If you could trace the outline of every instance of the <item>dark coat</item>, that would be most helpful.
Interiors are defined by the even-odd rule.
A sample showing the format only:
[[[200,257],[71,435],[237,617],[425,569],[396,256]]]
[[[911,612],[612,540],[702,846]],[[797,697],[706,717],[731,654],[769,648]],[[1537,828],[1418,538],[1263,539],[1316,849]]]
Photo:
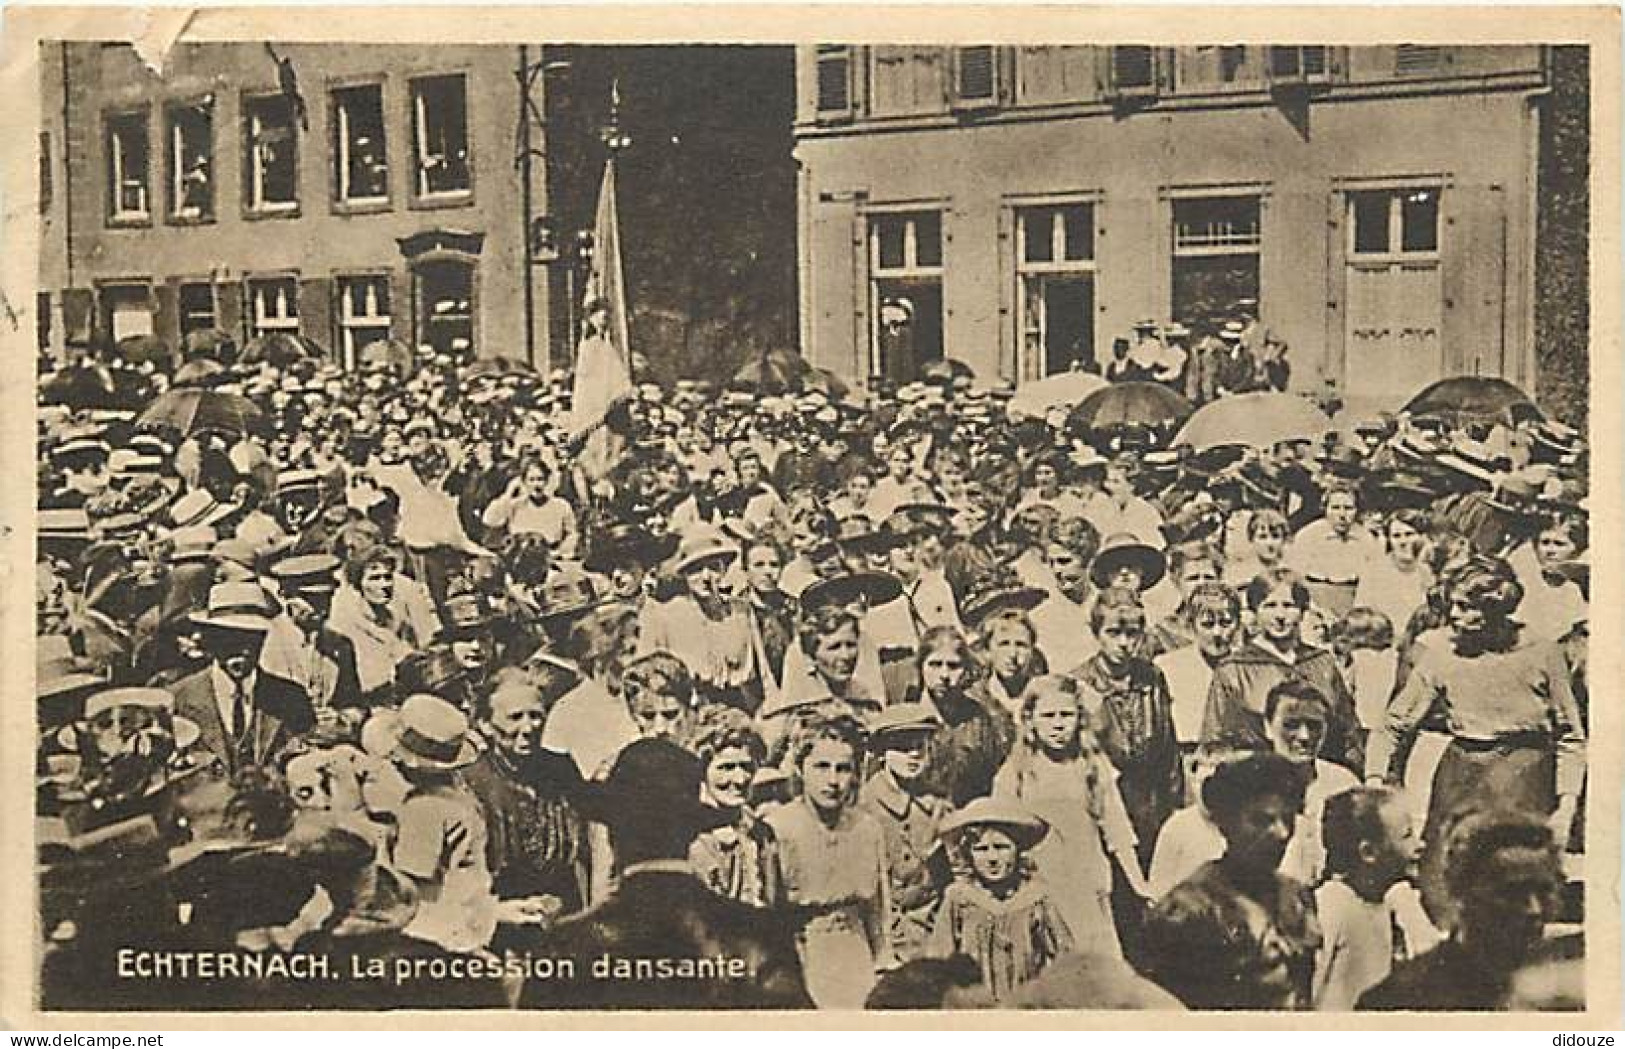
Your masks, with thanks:
[[[1223,661],[1213,676],[1205,713],[1202,734],[1203,741],[1220,741],[1243,748],[1268,750],[1271,746],[1265,733],[1263,711],[1268,691],[1280,682],[1295,677],[1317,687],[1330,704],[1330,717],[1320,755],[1363,776],[1363,749],[1353,699],[1331,652],[1303,646],[1295,663],[1289,665],[1251,641]]]
[[[692,874],[673,866],[650,867],[627,874],[613,894],[599,906],[556,927],[546,939],[543,955],[574,961],[574,978],[532,979],[525,984],[518,1004],[529,1009],[799,1009],[812,1007],[804,986],[791,924],[768,912],[713,894]],[[742,977],[618,978],[599,969],[605,960],[634,964],[640,959],[655,959],[679,967],[732,962],[743,970]]]
[[[175,714],[195,722],[200,730],[200,744],[228,771],[234,773],[247,764],[264,765],[295,735],[309,730],[315,722],[309,697],[293,682],[259,671],[256,676],[253,703],[256,712],[253,737],[238,748],[228,734],[221,718],[210,666],[175,683],[172,688],[175,699]]]

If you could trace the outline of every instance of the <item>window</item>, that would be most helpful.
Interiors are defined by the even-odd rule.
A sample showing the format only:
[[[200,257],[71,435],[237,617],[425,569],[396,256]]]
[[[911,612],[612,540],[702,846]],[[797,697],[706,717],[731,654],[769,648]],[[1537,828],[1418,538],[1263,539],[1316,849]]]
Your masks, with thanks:
[[[997,49],[991,46],[954,48],[954,102],[961,108],[996,104],[999,100],[999,64]]]
[[[433,347],[436,353],[466,361],[473,352],[475,272],[473,264],[457,259],[433,259],[419,262],[413,270],[417,322],[416,343]]]
[[[390,335],[391,322],[388,278],[383,276],[344,277],[338,280],[340,349],[345,368],[355,368],[360,351],[373,342],[388,339]]]
[[[257,212],[291,211],[297,208],[297,135],[293,105],[287,96],[275,95],[245,99],[244,193],[247,209]]]
[[[374,84],[334,90],[332,97],[333,159],[336,201],[346,204],[386,203],[388,199],[388,170],[382,86]]]
[[[1134,95],[1155,94],[1158,81],[1158,74],[1156,49],[1149,46],[1115,46],[1110,48],[1111,82],[1113,89],[1120,95]]]
[[[1259,300],[1262,197],[1252,194],[1176,197],[1172,202],[1171,314],[1174,320],[1193,329],[1215,327],[1234,316],[1234,308],[1241,300]]]
[[[149,196],[149,177],[150,155],[147,111],[110,115],[107,120],[108,190],[108,215],[112,222],[144,222],[150,219]]]
[[[1328,50],[1327,46],[1271,46],[1269,50],[1270,74],[1273,81],[1303,81],[1324,79],[1329,73]]]
[[[1172,56],[1174,80],[1180,90],[1209,91],[1238,90],[1255,88],[1261,85],[1265,72],[1264,49],[1242,45],[1200,45],[1193,47],[1175,49]]]
[[[412,80],[413,132],[417,195],[422,198],[465,195],[471,190],[465,81],[463,75],[448,75]]]
[[[1395,47],[1395,74],[1400,75],[1412,75],[1432,73],[1439,71],[1444,63],[1444,47],[1429,45],[1402,44]]]
[[[853,75],[852,48],[846,45],[817,44],[816,57],[816,109],[819,117],[850,116],[853,110],[853,98],[852,79]]]
[[[1260,245],[1260,198],[1251,196],[1211,197],[1175,200],[1173,204],[1174,224],[1174,251],[1176,255],[1240,253],[1256,253]]]
[[[1439,250],[1439,226],[1440,190],[1429,187],[1354,191],[1348,195],[1351,232],[1351,253],[1355,256],[1436,256]]]
[[[297,281],[292,277],[257,280],[248,282],[250,337],[258,337],[276,332],[297,335],[299,328],[297,293]]]
[[[943,357],[943,300],[942,296],[943,244],[942,215],[939,210],[878,213],[869,218],[872,367],[883,375],[901,382],[912,381],[925,363]]]
[[[180,334],[184,337],[192,332],[217,328],[215,295],[213,285],[206,282],[180,283],[177,294],[177,307]]]
[[[104,284],[100,289],[102,330],[115,342],[135,336],[150,335],[154,332],[153,304],[150,284],[143,282]]]
[[[171,108],[168,113],[169,214],[172,219],[206,220],[213,217],[214,205],[212,153],[213,149],[212,104],[205,102]]]
[[[1084,202],[1018,208],[1015,212],[1016,248],[1021,333],[1017,364],[1018,379],[1028,380],[1089,365],[1095,360],[1094,343],[1095,282],[1093,206]]]
[[[51,141],[49,132],[41,132],[39,138],[39,159],[38,175],[39,209],[41,214],[49,213],[53,192]]]

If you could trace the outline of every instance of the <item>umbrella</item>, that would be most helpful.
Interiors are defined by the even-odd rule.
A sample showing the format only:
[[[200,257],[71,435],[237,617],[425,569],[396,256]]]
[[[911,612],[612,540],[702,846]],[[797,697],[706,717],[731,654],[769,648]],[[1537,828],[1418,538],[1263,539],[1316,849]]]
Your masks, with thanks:
[[[1077,405],[1090,395],[1106,386],[1106,380],[1097,375],[1082,371],[1068,371],[1024,384],[1017,388],[1009,403],[1009,408],[1033,417],[1043,417],[1052,407]]]
[[[770,349],[748,362],[736,372],[730,382],[732,387],[748,389],[763,394],[780,394],[799,388],[802,381],[812,369],[811,365],[797,353],[781,349]]]
[[[47,380],[40,389],[41,402],[46,405],[62,405],[74,409],[119,407],[120,393],[110,369],[97,365],[72,367],[58,372]]]
[[[1114,427],[1137,426],[1154,427],[1183,420],[1191,414],[1193,406],[1187,399],[1164,385],[1152,382],[1122,382],[1107,385],[1086,396],[1069,415],[1066,425],[1074,431],[1110,429]]]
[[[322,348],[309,339],[283,332],[273,332],[250,340],[244,347],[241,360],[245,363],[256,363],[264,359],[278,366],[284,366],[305,358],[317,358],[326,356]]]
[[[115,348],[117,354],[131,365],[146,363],[167,367],[173,364],[174,355],[169,346],[155,336],[150,334],[128,336],[119,340]]]
[[[174,386],[208,386],[227,371],[218,361],[205,357],[187,361],[176,372],[173,378]]]
[[[138,420],[141,425],[173,429],[185,435],[200,431],[217,431],[243,434],[264,417],[259,407],[242,395],[194,387],[182,387],[165,392],[157,398]]]
[[[510,375],[536,375],[535,367],[528,362],[515,358],[498,355],[489,357],[482,357],[473,362],[466,373],[469,378],[476,378],[488,376],[496,377]]]
[[[1227,445],[1241,445],[1259,449],[1271,448],[1282,442],[1319,439],[1335,426],[1330,418],[1311,402],[1297,395],[1283,392],[1263,391],[1224,397],[1206,404],[1190,418],[1175,439],[1175,444],[1189,445],[1200,451]]]
[[[1438,381],[1426,387],[1406,404],[1403,410],[1414,416],[1436,415],[1454,419],[1475,419],[1489,421],[1504,419],[1513,407],[1522,407],[1532,410],[1537,417],[1542,416],[1532,399],[1517,386],[1502,378],[1485,376],[1457,376]]]

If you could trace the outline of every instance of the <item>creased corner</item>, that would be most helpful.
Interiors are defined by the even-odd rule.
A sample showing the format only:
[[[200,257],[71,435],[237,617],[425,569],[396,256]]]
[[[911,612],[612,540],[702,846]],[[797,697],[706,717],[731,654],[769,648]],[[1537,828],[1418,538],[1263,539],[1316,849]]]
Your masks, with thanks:
[[[148,8],[140,13],[142,27],[133,37],[131,42],[138,57],[156,76],[163,76],[168,57],[174,45],[189,27],[197,12],[197,8]]]

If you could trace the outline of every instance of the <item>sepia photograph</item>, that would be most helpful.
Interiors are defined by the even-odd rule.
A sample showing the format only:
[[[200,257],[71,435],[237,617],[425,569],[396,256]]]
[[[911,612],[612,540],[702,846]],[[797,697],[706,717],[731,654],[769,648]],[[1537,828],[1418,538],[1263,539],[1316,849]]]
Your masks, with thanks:
[[[1619,86],[1585,35],[1526,28],[1527,42],[1352,43],[1296,30],[1246,42],[1037,36],[1020,43],[845,30],[830,38],[614,40],[531,27],[532,42],[390,42],[263,33],[211,39],[176,8],[140,36],[96,33],[93,18],[27,49],[39,118],[7,150],[37,193],[31,296],[5,285],[14,339],[33,338],[33,711],[15,702],[8,764],[33,760],[33,801],[15,800],[34,909],[5,930],[37,1014],[381,1013],[398,1010],[809,1012],[1000,1010],[1285,1014],[1550,1014],[1550,1026],[1597,1008],[1596,908],[1617,925],[1618,813],[1617,714],[1592,730],[1590,649],[1593,483],[1617,485],[1615,389],[1591,391],[1598,337],[1593,315],[1593,238],[1594,102]]]

